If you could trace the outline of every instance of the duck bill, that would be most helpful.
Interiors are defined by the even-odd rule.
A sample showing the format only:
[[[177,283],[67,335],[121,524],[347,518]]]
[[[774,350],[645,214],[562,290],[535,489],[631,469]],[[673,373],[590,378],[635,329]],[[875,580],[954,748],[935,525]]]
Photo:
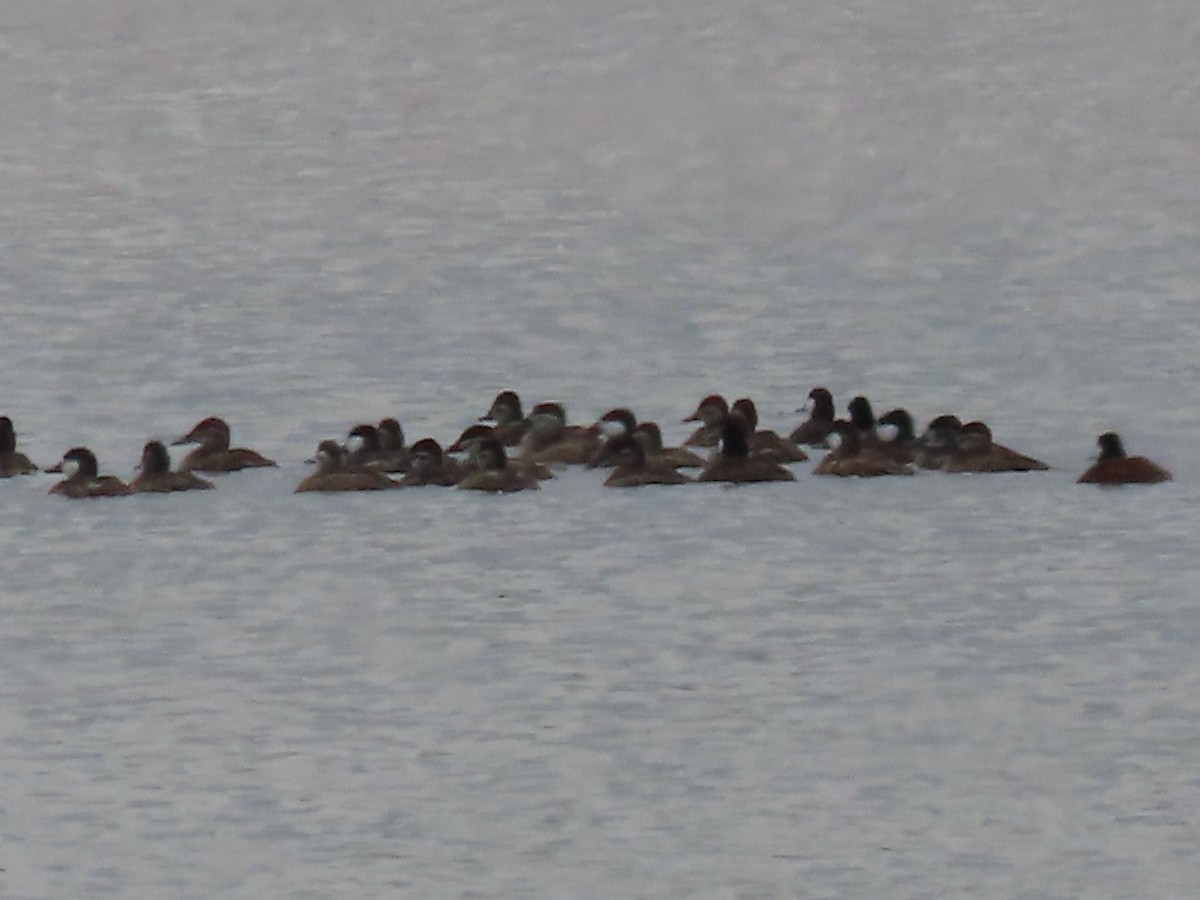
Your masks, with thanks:
[[[52,474],[61,474],[63,470],[62,467],[62,463],[61,461],[52,466],[43,470],[45,473]]]

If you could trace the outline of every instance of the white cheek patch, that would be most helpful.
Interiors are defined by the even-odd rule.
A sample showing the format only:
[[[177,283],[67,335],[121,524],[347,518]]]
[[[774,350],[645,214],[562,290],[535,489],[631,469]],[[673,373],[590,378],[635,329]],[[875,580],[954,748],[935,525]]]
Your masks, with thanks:
[[[66,478],[70,478],[77,474],[80,470],[80,466],[77,460],[73,458],[68,458],[63,460],[61,466],[63,474]]]
[[[626,429],[622,423],[615,421],[602,421],[599,423],[601,431],[604,435],[611,438],[625,433]]]
[[[347,450],[352,453],[359,453],[363,448],[365,443],[362,437],[358,435],[353,435],[348,438],[345,445]]]
[[[838,449],[844,442],[843,435],[837,431],[828,433],[826,440],[830,449]]]
[[[894,442],[899,437],[900,431],[896,425],[892,424],[884,424],[876,426],[876,435],[886,442]]]

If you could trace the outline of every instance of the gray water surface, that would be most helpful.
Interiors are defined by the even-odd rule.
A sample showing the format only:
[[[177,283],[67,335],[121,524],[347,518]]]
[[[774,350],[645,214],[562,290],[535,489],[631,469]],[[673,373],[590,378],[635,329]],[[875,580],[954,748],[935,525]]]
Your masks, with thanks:
[[[191,9],[147,0],[11,2],[0,35],[0,371],[21,446],[45,466],[85,442],[107,470],[127,478],[147,438],[171,439],[212,413],[281,467],[221,476],[216,492],[78,503],[46,496],[50,475],[5,482],[0,563],[0,894],[17,898],[396,897],[1183,897],[1195,892],[1200,801],[1200,595],[1196,567],[1200,213],[1200,25],[1189,2],[770,3],[304,2],[216,0]],[[433,489],[374,496],[293,496],[316,441],[389,414],[446,444],[508,386],[587,421],[622,403],[683,439],[682,419],[707,392],[754,396],[765,426],[789,430],[815,384],[929,418],[946,410],[989,421],[998,440],[1050,462],[1050,473],[845,481],[798,476],[796,484],[607,491],[597,472],[568,471],[533,494],[486,498]],[[1175,471],[1171,485],[1108,492],[1075,485],[1102,429]]]

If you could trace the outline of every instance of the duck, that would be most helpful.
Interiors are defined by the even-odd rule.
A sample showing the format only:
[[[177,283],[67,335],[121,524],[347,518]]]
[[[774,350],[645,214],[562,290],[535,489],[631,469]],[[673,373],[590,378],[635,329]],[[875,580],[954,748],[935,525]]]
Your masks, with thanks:
[[[409,449],[410,463],[407,473],[396,483],[402,488],[421,486],[453,486],[470,472],[467,468],[453,459],[446,457],[440,444],[434,438],[424,438],[414,443]]]
[[[518,457],[525,461],[541,463],[548,465],[586,465],[601,445],[601,430],[595,426],[568,425],[564,406],[557,402],[544,402],[534,405],[529,414],[530,428],[519,444]]]
[[[504,446],[496,437],[481,438],[474,445],[474,456],[477,469],[457,483],[457,488],[463,490],[473,490],[494,493],[508,493],[526,490],[535,490],[540,487],[537,479],[513,466],[509,466]]]
[[[944,468],[958,448],[958,438],[962,428],[962,423],[959,417],[953,414],[941,414],[930,420],[915,446],[914,463],[922,469],[936,470]]]
[[[806,461],[809,457],[797,444],[770,430],[757,430],[758,416],[756,405],[751,398],[743,397],[735,401],[731,407],[731,411],[741,416],[746,422],[750,432],[749,445],[752,454],[767,455],[781,462],[787,463]]]
[[[847,410],[850,417],[849,421],[857,429],[859,437],[863,444],[869,446],[877,446],[883,442],[876,432],[876,421],[870,401],[865,396],[857,395],[848,403]]]
[[[845,477],[873,477],[889,475],[912,475],[914,471],[911,465],[894,460],[875,449],[863,444],[860,428],[854,423],[846,420],[836,420],[830,435],[836,435],[836,445],[815,467],[812,474]]]
[[[493,426],[482,424],[474,424],[466,428],[454,442],[445,449],[444,453],[468,453],[468,459],[460,464],[467,473],[476,470],[476,449],[480,441],[490,438],[499,441],[503,447],[503,442]],[[556,477],[553,470],[543,463],[518,458],[508,460],[508,465],[516,468],[524,474],[532,475],[538,480],[548,480]]]
[[[393,489],[397,487],[397,483],[379,471],[363,468],[348,470],[344,468],[344,454],[340,445],[334,440],[324,440],[318,445],[315,456],[316,471],[302,480],[295,489],[296,492],[368,491]]]
[[[650,461],[647,457],[641,444],[630,435],[619,435],[610,440],[609,447],[615,461],[615,466],[604,482],[606,487],[632,487],[659,484],[663,485],[689,483],[694,481],[667,463]]]
[[[250,468],[278,466],[276,462],[265,457],[253,450],[242,448],[230,448],[230,430],[228,424],[220,417],[209,417],[200,421],[185,435],[174,441],[173,445],[196,443],[201,445],[188,453],[179,465],[179,471],[230,472]]]
[[[628,407],[612,408],[598,419],[596,425],[601,435],[601,440],[596,450],[586,463],[587,468],[607,467],[615,464],[615,455],[610,445],[615,438],[623,436],[632,436],[637,426],[637,418]]]
[[[118,478],[110,475],[99,475],[97,459],[91,450],[81,445],[68,450],[63,456],[61,461],[45,471],[49,473],[63,473],[66,477],[51,487],[48,493],[61,495],[73,499],[118,496],[125,496],[132,493],[131,488]]]
[[[522,401],[514,390],[503,390],[497,394],[487,412],[479,418],[481,422],[495,422],[498,439],[506,446],[517,446],[531,427],[523,412]]]
[[[386,473],[407,473],[411,460],[411,451],[405,444],[405,435],[400,422],[394,416],[380,420],[377,426],[380,456],[378,468]]]
[[[376,425],[369,423],[361,423],[351,428],[344,444],[340,466],[343,471],[355,471],[369,469],[376,471],[383,471],[386,464],[381,444],[380,432]]]
[[[38,471],[38,467],[24,454],[16,451],[16,437],[12,421],[8,416],[0,416],[0,476],[5,478],[17,475],[34,473]]]
[[[648,460],[658,460],[667,463],[675,468],[703,467],[705,459],[692,451],[684,447],[664,447],[661,429],[655,421],[644,421],[637,424],[632,437],[641,444]]]
[[[738,414],[730,413],[725,416],[722,426],[719,449],[706,463],[697,480],[704,482],[719,482],[742,483],[773,481],[795,481],[795,475],[769,456],[755,456],[750,453],[749,441],[750,431],[748,423]]]
[[[713,394],[707,396],[700,401],[693,413],[682,421],[686,423],[696,421],[703,422],[684,442],[684,446],[715,447],[720,443],[729,412],[728,403],[722,395]]]
[[[1143,456],[1127,456],[1120,436],[1114,432],[1105,432],[1098,437],[1097,441],[1100,451],[1095,462],[1077,479],[1077,483],[1112,485],[1139,483],[1157,483],[1172,480],[1172,474],[1166,469]]]
[[[880,440],[880,451],[901,463],[911,463],[915,461],[918,448],[918,441],[915,432],[915,423],[910,413],[905,408],[895,408],[879,417],[876,424],[876,433]]]
[[[1001,445],[994,443],[990,428],[982,421],[972,421],[962,425],[957,434],[957,446],[945,463],[944,470],[951,473],[992,473],[1014,471],[1032,471],[1047,470],[1051,468],[1045,463]]]
[[[161,441],[151,440],[144,445],[141,457],[140,470],[129,486],[133,492],[165,493],[198,489],[213,489],[213,483],[197,476],[189,471],[171,472],[169,452]]]
[[[832,393],[825,387],[819,386],[812,388],[808,394],[810,417],[790,433],[788,437],[793,443],[817,447],[828,447],[827,437],[831,433],[836,414]]]

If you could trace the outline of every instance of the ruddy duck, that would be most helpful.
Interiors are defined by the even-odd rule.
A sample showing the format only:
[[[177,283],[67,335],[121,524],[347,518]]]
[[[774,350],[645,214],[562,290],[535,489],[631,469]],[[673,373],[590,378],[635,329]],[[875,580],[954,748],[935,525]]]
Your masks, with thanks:
[[[615,453],[610,445],[617,437],[632,436],[637,426],[637,419],[631,410],[625,407],[611,409],[598,419],[596,425],[602,436],[601,442],[586,464],[588,468],[612,466],[616,464]]]
[[[632,437],[641,444],[647,460],[654,460],[664,462],[675,468],[704,467],[705,460],[697,454],[683,447],[664,447],[661,430],[655,421],[643,421],[638,424]]]
[[[876,433],[880,440],[880,451],[898,462],[905,463],[914,463],[918,448],[914,422],[910,413],[902,408],[896,408],[879,417],[876,424]]]
[[[171,472],[170,459],[167,449],[163,443],[153,439],[145,444],[141,456],[140,470],[129,486],[133,492],[150,492],[161,493],[200,489],[212,489],[214,485],[188,471]]]
[[[114,496],[124,496],[132,493],[128,485],[112,475],[98,475],[98,464],[95,456],[87,447],[74,447],[66,452],[60,462],[46,471],[50,473],[61,473],[67,476],[50,488],[49,493],[62,495],[72,499]]]
[[[511,390],[505,390],[498,393],[489,409],[480,419],[485,422],[495,422],[497,437],[505,446],[516,446],[529,430],[530,424],[524,415],[521,401],[517,393]]]
[[[757,430],[758,418],[756,404],[749,398],[740,398],[732,404],[731,410],[745,419],[751,435],[749,441],[751,454],[765,455],[785,463],[807,461],[808,455],[793,442],[785,439],[773,430]]]
[[[403,488],[421,486],[453,486],[470,472],[456,461],[445,456],[439,443],[431,438],[424,438],[413,444],[410,449],[410,464],[408,472],[399,480],[398,485]]]
[[[485,439],[500,440],[493,425],[475,424],[466,428],[459,437],[443,452],[450,453],[468,453],[468,459],[459,465],[468,473],[477,470],[477,448],[479,443]],[[545,464],[519,459],[508,459],[507,465],[539,480],[551,479],[555,477],[553,470]]]
[[[1173,475],[1167,470],[1143,456],[1127,456],[1120,437],[1115,432],[1105,432],[1098,437],[1100,452],[1095,463],[1078,478],[1077,483],[1112,485],[1139,483],[1156,483],[1171,480]]]
[[[179,467],[180,471],[228,472],[255,467],[275,467],[277,463],[252,450],[243,448],[230,448],[230,428],[222,418],[210,417],[198,422],[189,433],[174,441],[174,445],[197,443],[201,445],[186,455]]]
[[[383,471],[386,465],[381,445],[380,432],[374,424],[363,423],[355,426],[349,431],[344,445],[340,467],[342,471],[356,471],[370,468],[376,471]]]
[[[295,492],[340,491],[368,491],[394,489],[398,484],[379,471],[368,469],[344,470],[343,465],[343,451],[336,441],[324,440],[318,446],[315,457],[317,469],[313,474],[306,477],[296,487]]]
[[[810,418],[796,428],[789,436],[789,440],[797,444],[821,447],[828,446],[826,438],[831,432],[836,413],[831,392],[823,387],[814,387],[807,395],[811,405]]]
[[[843,477],[872,477],[888,475],[913,475],[913,467],[897,461],[863,444],[860,430],[854,423],[844,420],[836,420],[831,434],[837,435],[837,444],[818,464],[813,471],[813,475],[827,475]]]
[[[0,416],[0,477],[6,477],[37,472],[38,468],[28,457],[16,450],[16,436],[11,419],[6,416]]]
[[[518,456],[523,460],[551,465],[586,465],[601,444],[601,431],[595,426],[567,425],[564,406],[556,401],[536,404],[529,414],[530,429],[519,444]]]
[[[619,435],[609,440],[609,448],[615,460],[615,466],[605,481],[605,486],[614,487],[631,487],[655,484],[673,484],[690,483],[692,479],[678,472],[673,466],[661,462],[653,463],[647,459],[642,446],[631,435]]]
[[[379,441],[380,458],[378,467],[382,471],[390,473],[400,473],[407,472],[411,461],[410,449],[405,444],[405,437],[402,427],[396,418],[384,418],[378,423],[377,430]]]
[[[538,479],[521,472],[515,467],[509,465],[504,447],[496,438],[483,438],[474,444],[474,454],[477,470],[458,482],[457,488],[465,490],[475,490],[496,493],[506,493],[539,488]]]
[[[945,471],[952,473],[993,473],[1013,471],[1031,471],[1046,470],[1051,468],[1045,463],[993,442],[991,430],[984,422],[973,421],[962,425],[958,432],[956,450],[951,453],[944,467]]]
[[[916,443],[914,461],[916,465],[923,469],[943,469],[958,448],[958,438],[962,428],[962,423],[958,416],[951,414],[942,414],[931,420],[923,433]]]
[[[729,406],[723,396],[713,394],[702,399],[693,413],[683,420],[683,422],[701,421],[702,423],[684,442],[684,446],[715,447],[720,443],[729,412]]]
[[[722,482],[743,483],[773,481],[795,481],[795,475],[769,456],[751,456],[749,445],[749,426],[741,416],[735,413],[728,413],[722,426],[719,450],[708,461],[697,480],[704,482]]]

